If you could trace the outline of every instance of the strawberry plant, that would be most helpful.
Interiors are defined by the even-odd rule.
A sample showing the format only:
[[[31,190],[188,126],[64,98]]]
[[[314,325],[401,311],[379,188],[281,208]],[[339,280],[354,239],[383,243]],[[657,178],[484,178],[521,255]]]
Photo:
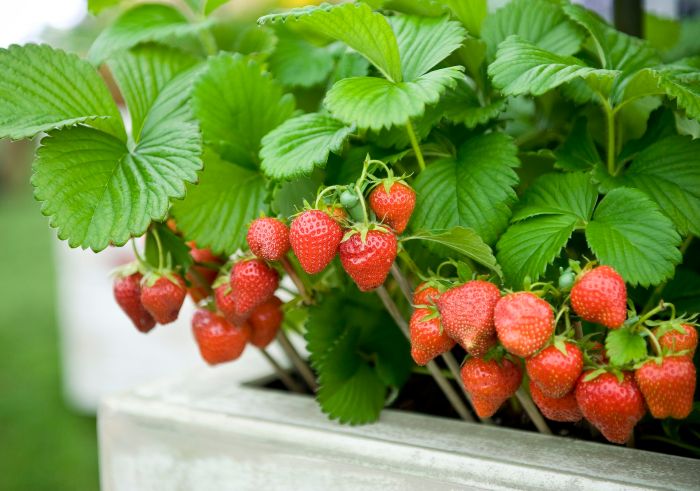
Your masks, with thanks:
[[[187,0],[176,6],[146,3],[122,8],[94,42],[86,59],[46,45],[13,46],[0,52],[0,138],[38,138],[32,181],[43,215],[69,245],[98,251],[132,241],[137,259],[115,279],[115,299],[141,332],[176,319],[186,291],[200,307],[191,324],[204,361],[213,364],[234,360],[252,343],[278,368],[264,348],[277,338],[326,414],[351,425],[375,421],[407,383],[438,383],[448,415],[501,422],[521,412],[543,433],[585,419],[610,442],[627,443],[639,422],[639,436],[699,455],[694,354],[697,343],[695,315],[700,309],[700,271],[694,239],[700,232],[700,59],[690,43],[672,47],[623,34],[586,9],[564,1],[515,0],[488,15],[485,0],[371,0],[303,7],[261,16],[255,22],[229,17],[220,0]],[[312,372],[287,339],[289,330],[304,334]],[[279,372],[291,390],[303,390],[297,381]],[[94,13],[117,0],[89,2]],[[113,95],[102,77],[108,72],[117,85]]]

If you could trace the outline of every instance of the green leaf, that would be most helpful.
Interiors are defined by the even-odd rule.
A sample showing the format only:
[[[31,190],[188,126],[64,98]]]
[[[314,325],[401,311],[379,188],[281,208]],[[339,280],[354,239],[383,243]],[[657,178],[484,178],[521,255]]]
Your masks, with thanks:
[[[572,22],[568,19],[559,5],[554,2],[546,0],[515,0],[484,19],[481,36],[487,45],[487,52],[489,59],[493,59],[499,44],[511,35],[517,35],[524,40],[544,50],[553,52],[561,56],[572,55],[578,51],[584,38],[583,32]]]
[[[563,9],[570,18],[586,30],[590,35],[595,48],[595,53],[599,60],[601,68],[617,70],[628,73],[638,70],[643,67],[658,63],[659,59],[655,50],[645,41],[618,31],[606,23],[592,12],[578,5],[564,5]]]
[[[496,260],[491,249],[473,229],[462,227],[454,227],[445,231],[434,230],[430,231],[420,231],[414,234],[405,240],[410,240],[417,239],[431,243],[440,245],[460,254],[482,265],[496,273],[497,275],[502,276],[502,271]]]
[[[88,11],[93,15],[97,15],[104,10],[115,6],[119,4],[121,0],[87,0]]]
[[[675,266],[681,261],[682,257],[678,249],[681,240],[672,223],[642,191],[628,188],[618,188],[609,192],[597,207],[593,219],[586,228],[586,236],[589,245],[601,263],[609,265],[616,269],[627,282],[634,285],[646,286],[659,283],[673,276]]]
[[[32,45],[20,46],[14,45],[7,49],[0,49],[0,134],[0,138],[21,139],[31,137],[39,133],[80,123],[87,124],[121,139],[125,139],[125,132],[118,109],[101,77],[91,65],[72,54],[43,45]]]
[[[280,29],[277,33],[279,41],[273,53],[269,59],[270,70],[278,81],[287,86],[310,87],[320,84],[327,78],[334,66],[334,59],[333,54],[327,47],[317,46],[285,30]]]
[[[194,35],[210,26],[211,21],[205,21],[197,23],[190,23],[183,14],[173,7],[162,4],[142,4],[134,7],[121,14],[111,25],[101,32],[93,44],[88,54],[88,59],[95,65],[99,65],[117,52],[126,50],[141,43],[152,42],[160,42],[164,43],[175,39]]]
[[[352,51],[346,51],[339,56],[334,68],[328,80],[328,86],[331,86],[341,79],[353,77],[358,77],[367,75],[369,68],[369,62],[363,57]]]
[[[532,44],[516,36],[511,36],[502,43],[499,47],[496,59],[488,68],[488,73],[493,78],[493,83],[507,95],[520,95],[524,94],[541,95],[567,82],[581,78],[603,89],[607,89],[619,72],[612,70],[597,69],[585,65],[582,61],[570,56],[561,56],[539,48]]]
[[[267,209],[264,203],[265,193],[265,182],[260,173],[222,160],[211,150],[204,153],[205,168],[201,174],[198,185],[188,187],[186,198],[182,201],[174,203],[172,211],[179,228],[187,238],[196,242],[199,247],[209,248],[215,253],[232,254],[245,244],[247,225]]]
[[[465,78],[461,78],[454,89],[448,90],[441,99],[438,106],[444,118],[454,123],[460,123],[471,129],[479,125],[484,124],[498,117],[505,109],[507,105],[507,99],[494,99],[486,105],[482,106],[476,93],[468,83]]]
[[[401,82],[401,68],[399,51],[395,36],[386,18],[380,14],[373,12],[369,6],[363,3],[347,3],[349,4],[333,5],[325,4],[294,9],[280,14],[273,14],[262,17],[257,21],[261,24],[280,22],[295,22],[308,31],[328,37],[343,42],[364,56],[388,79],[395,82]]]
[[[595,187],[591,181],[590,176],[583,173],[577,172],[568,174],[549,173],[538,178],[535,182],[526,192],[515,211],[511,220],[513,222],[540,215],[570,215],[576,218],[583,224],[590,218],[597,199],[598,194]]]
[[[459,23],[451,20],[447,17],[438,18],[407,16],[398,16],[392,18],[391,24],[395,34],[399,49],[403,77],[404,81],[415,81],[461,46],[466,33]]]
[[[196,13],[203,13],[207,15],[230,0],[185,0],[189,7]]]
[[[195,182],[201,165],[200,154],[201,144],[197,125],[190,114],[189,103],[190,88],[196,72],[190,71],[182,74],[168,84],[156,99],[145,120],[140,141],[131,152],[125,143],[111,135],[92,128],[80,126],[66,128],[52,132],[42,140],[34,166],[33,183],[37,200],[42,201],[42,213],[50,217],[50,226],[58,228],[59,238],[68,240],[70,247],[88,247],[97,252],[111,244],[122,245],[131,237],[143,235],[151,220],[164,221],[172,198],[183,198],[185,191],[185,182]]]
[[[283,93],[281,86],[267,73],[262,72],[262,67],[256,62],[236,54],[222,53],[208,60],[207,68],[195,84],[193,103],[194,110],[200,122],[205,142],[218,151],[223,158],[237,164],[255,169],[257,166],[262,137],[291,116],[294,110],[294,101],[292,96]]]
[[[592,137],[588,130],[587,119],[584,117],[580,117],[575,122],[571,131],[564,142],[555,152],[556,160],[556,167],[570,171],[587,170],[597,165],[602,163],[600,155],[596,147]]]
[[[416,208],[411,222],[413,230],[442,230],[460,226],[472,228],[480,235],[487,244],[493,243],[506,226],[511,213],[509,208],[517,199],[512,187],[518,184],[518,177],[513,168],[520,166],[517,156],[517,148],[510,137],[501,133],[492,133],[474,137],[463,143],[456,158],[439,161],[431,165],[416,178],[414,185],[417,195]]]
[[[317,192],[323,185],[323,172],[316,171],[310,176],[283,182],[276,187],[273,193],[273,199],[271,205],[272,213],[280,215],[284,217],[290,217],[300,212],[304,207],[304,201],[311,203],[315,200]]]
[[[469,33],[478,36],[480,35],[483,22],[487,15],[488,7],[486,0],[440,0],[440,2],[445,4],[467,29]]]
[[[647,344],[643,337],[637,333],[633,333],[629,327],[624,327],[619,329],[609,331],[605,340],[606,353],[610,361],[613,365],[620,366],[626,365],[641,360],[647,356]]]
[[[122,95],[126,101],[132,124],[132,134],[137,142],[147,113],[163,87],[177,75],[196,64],[197,60],[191,56],[179,50],[157,45],[143,45],[117,55],[109,62],[109,67],[116,80]]]
[[[291,179],[311,174],[315,167],[324,168],[330,152],[339,153],[354,128],[324,114],[316,113],[310,113],[288,120],[266,135],[263,139],[260,154],[262,161],[261,168],[266,175],[275,179]]]
[[[664,213],[671,218],[682,235],[692,234],[700,237],[700,140],[693,140],[689,137],[675,135],[661,140],[651,145],[639,153],[624,174],[622,183],[643,190],[656,202]]]

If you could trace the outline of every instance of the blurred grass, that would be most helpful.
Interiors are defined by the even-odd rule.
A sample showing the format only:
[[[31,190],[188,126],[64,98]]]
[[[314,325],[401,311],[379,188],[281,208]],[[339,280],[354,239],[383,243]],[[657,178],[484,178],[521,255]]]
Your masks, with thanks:
[[[98,489],[96,418],[74,414],[64,403],[61,392],[58,330],[55,303],[55,271],[53,265],[52,234],[39,210],[39,205],[31,199],[29,187],[25,180],[20,189],[9,194],[0,192],[0,233],[4,239],[0,243],[0,272],[3,280],[0,284],[0,486],[3,491],[26,490],[77,491]]]

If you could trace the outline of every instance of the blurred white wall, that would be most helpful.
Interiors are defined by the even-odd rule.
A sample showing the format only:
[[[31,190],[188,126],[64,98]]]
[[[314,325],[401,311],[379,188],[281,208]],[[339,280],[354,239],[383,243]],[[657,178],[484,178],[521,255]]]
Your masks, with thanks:
[[[0,0],[0,48],[5,48],[12,44],[18,44],[33,41],[39,41],[39,35],[45,27],[53,27],[59,29],[69,28],[77,24],[85,15],[87,8],[87,0]]]

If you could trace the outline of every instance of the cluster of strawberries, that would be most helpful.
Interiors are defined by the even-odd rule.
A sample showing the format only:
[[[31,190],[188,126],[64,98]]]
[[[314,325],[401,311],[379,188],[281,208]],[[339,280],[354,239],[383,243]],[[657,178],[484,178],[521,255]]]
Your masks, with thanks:
[[[696,329],[689,323],[670,323],[651,332],[663,351],[632,367],[617,368],[609,365],[599,342],[591,345],[599,352],[590,354],[578,346],[587,344],[565,336],[554,336],[557,322],[551,305],[533,292],[513,292],[503,295],[495,285],[486,281],[474,280],[442,291],[435,284],[425,283],[417,287],[413,300],[415,307],[410,323],[412,357],[422,366],[458,343],[471,355],[462,366],[462,380],[480,418],[490,417],[517,391],[523,379],[522,357],[530,382],[529,387],[534,401],[546,418],[556,421],[576,422],[585,417],[610,441],[622,444],[629,439],[636,424],[644,415],[647,406],[655,418],[685,418],[691,413],[696,379],[692,358],[698,342]],[[601,266],[581,272],[570,292],[571,307],[580,319],[601,325],[613,330],[622,327],[627,318],[627,297],[625,283],[618,273],[608,266]]]

